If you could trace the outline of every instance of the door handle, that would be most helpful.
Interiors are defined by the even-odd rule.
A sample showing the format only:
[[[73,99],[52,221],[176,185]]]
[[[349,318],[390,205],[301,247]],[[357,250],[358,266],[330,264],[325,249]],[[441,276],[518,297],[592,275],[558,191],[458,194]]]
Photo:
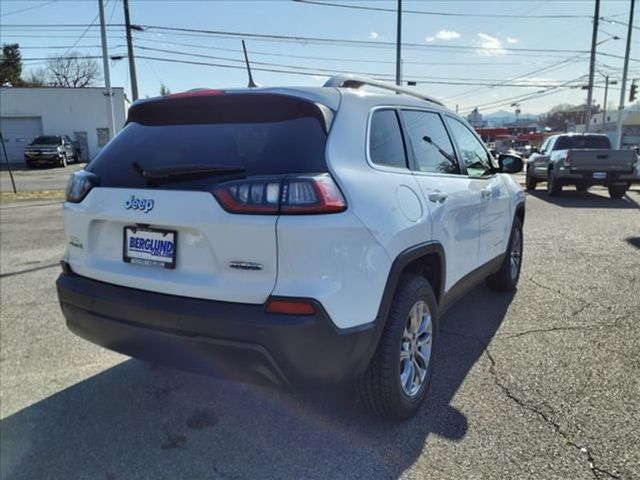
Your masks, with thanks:
[[[487,198],[491,197],[492,193],[492,190],[488,188],[484,188],[486,189],[482,189],[481,192],[483,198]]]
[[[447,198],[447,194],[441,191],[436,190],[431,193],[430,193],[428,197],[431,202],[436,203],[443,203],[445,202]]]

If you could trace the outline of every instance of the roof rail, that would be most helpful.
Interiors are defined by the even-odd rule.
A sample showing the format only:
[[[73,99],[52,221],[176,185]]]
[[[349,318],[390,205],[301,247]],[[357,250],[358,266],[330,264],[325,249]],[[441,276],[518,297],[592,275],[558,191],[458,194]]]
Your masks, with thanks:
[[[328,87],[359,88],[366,85],[396,92],[397,93],[412,96],[444,107],[445,105],[438,100],[410,89],[399,86],[386,82],[373,79],[367,77],[348,74],[339,74],[330,78],[323,86]]]

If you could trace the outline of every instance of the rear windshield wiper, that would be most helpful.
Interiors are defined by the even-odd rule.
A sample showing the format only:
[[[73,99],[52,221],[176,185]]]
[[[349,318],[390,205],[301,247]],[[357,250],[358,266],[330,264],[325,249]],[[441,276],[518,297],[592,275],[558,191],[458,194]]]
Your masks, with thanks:
[[[134,161],[131,165],[134,171],[141,176],[146,179],[149,184],[158,184],[200,179],[215,176],[223,176],[230,175],[242,177],[246,176],[246,169],[242,167],[231,167],[211,165],[188,164],[147,168],[141,166],[138,162]]]
[[[428,136],[424,136],[422,140],[432,145],[438,150],[440,154],[446,158],[452,165],[452,166],[457,168],[457,162],[455,157],[443,149],[435,142]]]

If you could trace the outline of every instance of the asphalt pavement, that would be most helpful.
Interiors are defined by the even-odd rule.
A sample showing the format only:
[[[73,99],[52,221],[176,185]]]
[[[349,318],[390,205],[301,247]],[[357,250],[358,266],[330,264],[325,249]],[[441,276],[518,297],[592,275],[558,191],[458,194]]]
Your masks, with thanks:
[[[69,177],[73,172],[85,167],[83,162],[78,164],[71,164],[64,168],[54,167],[42,167],[31,169],[25,167],[17,168],[12,171],[17,191],[20,192],[33,192],[42,191],[61,190],[65,189]],[[12,186],[9,172],[5,165],[0,172],[0,192],[12,192]]]
[[[54,285],[64,244],[59,203],[42,201],[6,203],[0,207],[2,230],[0,389],[0,477],[4,479],[62,478],[67,479],[254,479],[296,478],[317,479],[640,479],[640,194],[631,191],[624,200],[610,200],[602,188],[585,193],[570,191],[551,201],[543,191],[528,195],[523,272],[516,295],[492,293],[481,285],[470,293],[443,318],[435,375],[429,398],[418,416],[408,422],[395,424],[368,417],[346,391],[291,395],[280,391],[237,384],[150,365],[102,349],[68,333],[57,303]]]

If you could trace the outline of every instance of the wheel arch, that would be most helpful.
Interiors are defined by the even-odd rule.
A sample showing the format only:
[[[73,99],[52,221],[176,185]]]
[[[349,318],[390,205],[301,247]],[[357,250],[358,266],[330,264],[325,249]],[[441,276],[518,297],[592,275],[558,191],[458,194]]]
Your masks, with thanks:
[[[520,221],[522,225],[524,225],[525,219],[525,202],[521,202],[516,205],[514,218],[515,217],[519,218]]]
[[[381,323],[385,323],[401,276],[406,273],[412,273],[422,276],[428,280],[434,292],[438,304],[443,299],[444,293],[446,262],[444,249],[439,242],[431,241],[411,247],[403,251],[394,259],[389,272],[378,311],[378,318]]]

